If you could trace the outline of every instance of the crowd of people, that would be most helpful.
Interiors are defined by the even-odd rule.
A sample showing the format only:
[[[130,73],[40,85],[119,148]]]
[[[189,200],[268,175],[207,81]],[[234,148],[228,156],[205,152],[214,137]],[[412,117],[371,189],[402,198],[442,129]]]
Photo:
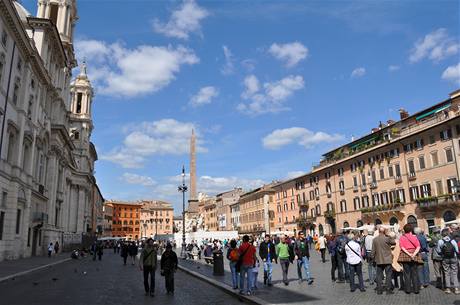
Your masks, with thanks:
[[[238,289],[241,294],[251,295],[258,289],[257,284],[259,269],[263,265],[263,284],[272,287],[272,276],[274,264],[279,264],[282,272],[282,280],[285,285],[289,285],[288,277],[290,264],[296,264],[299,283],[305,281],[310,286],[314,280],[310,270],[310,250],[314,249],[320,253],[322,263],[326,263],[326,253],[329,253],[331,267],[330,271],[331,281],[338,283],[349,283],[351,293],[357,290],[366,291],[363,275],[363,268],[367,267],[369,285],[374,286],[377,294],[393,294],[396,288],[408,294],[418,294],[420,290],[429,287],[431,283],[429,258],[431,257],[435,279],[435,286],[449,294],[451,293],[460,294],[459,284],[460,232],[458,225],[453,225],[442,230],[435,230],[429,237],[419,228],[407,223],[402,230],[396,232],[384,226],[379,225],[375,228],[362,231],[343,230],[337,234],[305,236],[303,232],[298,232],[297,236],[275,236],[265,235],[263,240],[245,235],[242,239],[226,240],[222,242],[216,240],[201,247],[194,242],[187,246],[190,251],[198,251],[199,256],[202,251],[205,259],[215,251],[227,250],[226,256],[231,270],[233,289]]]

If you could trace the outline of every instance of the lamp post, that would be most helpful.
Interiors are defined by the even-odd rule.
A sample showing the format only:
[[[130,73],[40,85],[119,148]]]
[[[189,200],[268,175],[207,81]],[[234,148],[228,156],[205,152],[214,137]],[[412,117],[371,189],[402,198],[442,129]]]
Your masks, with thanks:
[[[182,172],[182,185],[179,186],[178,189],[179,192],[182,192],[183,201],[182,222],[182,240],[181,257],[186,260],[186,248],[185,250],[186,244],[185,225],[185,194],[187,191],[187,187],[185,184],[185,168],[183,165]]]

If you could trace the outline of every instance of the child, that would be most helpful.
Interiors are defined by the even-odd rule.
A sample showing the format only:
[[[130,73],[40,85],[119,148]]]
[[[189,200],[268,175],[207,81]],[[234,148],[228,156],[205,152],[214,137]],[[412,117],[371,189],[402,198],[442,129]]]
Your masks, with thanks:
[[[251,290],[254,291],[258,289],[257,285],[257,281],[260,265],[259,260],[256,256],[255,258],[255,262],[253,268],[251,268],[252,275],[252,279]]]

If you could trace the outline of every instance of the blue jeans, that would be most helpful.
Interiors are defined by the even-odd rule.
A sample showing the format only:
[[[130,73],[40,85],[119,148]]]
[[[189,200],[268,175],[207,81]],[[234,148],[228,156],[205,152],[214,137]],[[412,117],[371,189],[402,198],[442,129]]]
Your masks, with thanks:
[[[370,258],[370,256],[371,252],[369,250],[367,253],[367,257],[368,271],[369,281],[371,285],[373,284],[376,278],[376,268],[374,264],[375,263],[373,258]]]
[[[240,269],[240,293],[251,292],[252,274],[251,270],[252,266],[248,266],[242,265]],[[247,287],[246,285],[247,289],[245,292],[245,287],[244,283],[246,279]]]
[[[428,254],[425,252],[421,252],[421,256],[423,261],[423,265],[420,265],[418,268],[418,272],[419,276],[420,284],[426,286],[430,284],[430,278],[429,265]]]
[[[357,275],[358,279],[358,288],[363,291],[364,287],[362,269],[362,263],[359,263],[355,265],[347,264],[350,271],[350,276],[349,274],[350,280],[350,287],[352,291],[356,290],[355,279],[355,274]]]
[[[311,275],[309,269],[309,261],[308,257],[304,256],[297,260],[297,263],[299,280],[301,280],[303,279],[302,272],[302,264],[305,271],[306,279],[307,281],[311,280]]]
[[[251,276],[251,291],[252,291],[258,288],[257,286],[258,270],[256,271],[254,271],[254,268],[251,268],[250,270]]]
[[[230,268],[232,276],[232,286],[235,290],[238,286],[238,272],[236,270],[236,262],[230,262]]]
[[[272,278],[273,266],[271,261],[268,261],[264,262],[264,280],[266,275],[267,283],[267,284],[271,284]]]

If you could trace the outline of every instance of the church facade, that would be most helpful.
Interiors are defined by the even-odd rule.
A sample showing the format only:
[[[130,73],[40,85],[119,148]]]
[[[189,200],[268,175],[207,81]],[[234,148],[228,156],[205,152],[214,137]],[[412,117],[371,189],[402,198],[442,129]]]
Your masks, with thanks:
[[[38,0],[37,17],[33,16],[16,1],[0,0],[0,117],[1,121],[0,152],[0,261],[45,254],[48,243],[59,241],[61,248],[69,248],[82,242],[85,238],[102,232],[103,217],[102,208],[104,200],[94,177],[94,165],[98,155],[91,140],[93,125],[91,114],[93,91],[83,62],[78,76],[72,81],[72,69],[77,66],[73,46],[74,27],[78,18],[76,0]]]

